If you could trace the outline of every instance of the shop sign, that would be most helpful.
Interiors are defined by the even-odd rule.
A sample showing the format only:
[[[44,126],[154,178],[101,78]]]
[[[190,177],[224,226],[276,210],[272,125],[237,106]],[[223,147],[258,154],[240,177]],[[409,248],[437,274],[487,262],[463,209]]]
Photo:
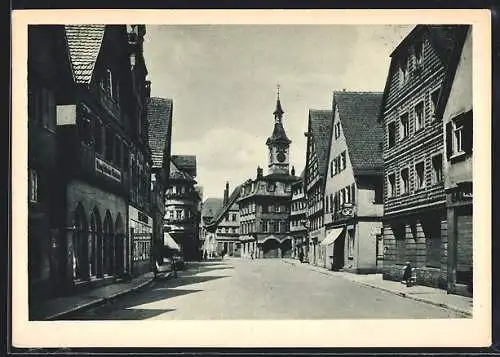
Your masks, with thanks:
[[[469,201],[473,199],[472,186],[472,184],[459,184],[455,190],[453,190],[451,194],[452,202]]]
[[[140,211],[138,211],[138,220],[144,223],[149,224],[149,217],[147,215]]]
[[[121,171],[115,168],[101,159],[97,157],[96,156],[95,163],[96,171],[118,182],[121,182]]]

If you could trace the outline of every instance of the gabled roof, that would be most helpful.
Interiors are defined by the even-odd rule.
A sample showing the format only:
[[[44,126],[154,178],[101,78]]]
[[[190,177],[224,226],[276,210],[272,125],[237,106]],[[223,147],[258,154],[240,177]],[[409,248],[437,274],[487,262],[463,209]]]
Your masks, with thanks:
[[[314,139],[315,150],[318,160],[318,166],[319,172],[322,177],[325,175],[328,164],[329,147],[331,134],[333,123],[333,119],[332,110],[319,110],[311,109],[309,112],[309,125],[313,141]]]
[[[343,132],[345,137],[350,160],[355,174],[362,172],[382,173],[383,167],[382,146],[384,135],[382,124],[377,121],[383,93],[379,92],[353,92],[337,91],[333,93],[333,109],[337,106]]]
[[[305,168],[304,168],[301,173],[296,182],[292,183],[292,186],[295,187],[301,184],[303,184],[304,179],[305,175]]]
[[[90,83],[95,65],[100,51],[104,36],[106,25],[65,25],[66,33],[66,37],[73,73],[75,83],[84,84],[88,85]]]
[[[191,176],[196,177],[197,173],[197,171],[196,156],[192,155],[172,155],[171,159],[175,164],[178,168],[189,173]]]
[[[472,31],[470,25],[463,28],[458,35],[456,43],[454,48],[451,54],[447,70],[441,89],[437,106],[436,111],[436,116],[441,117],[443,116],[453,83],[454,79],[462,54],[463,47],[465,43],[467,36],[468,31]]]
[[[172,119],[173,101],[169,99],[153,97],[150,98],[147,106],[148,136],[149,144],[151,151],[151,156],[153,164],[153,168],[161,168],[167,158],[164,157],[166,152],[170,146],[170,131]]]
[[[223,204],[222,205],[223,200],[220,198],[207,198],[203,204],[202,213],[202,217],[215,217],[216,213],[222,208]]]
[[[196,182],[192,176],[177,167],[177,166],[172,160],[170,163],[170,171],[169,178],[172,180],[183,180],[187,181]]]
[[[227,203],[221,207],[214,218],[210,223],[211,226],[216,225],[220,224],[219,223],[230,208],[235,207],[239,207],[237,203],[236,202],[240,195],[241,191],[241,186],[243,185],[238,185],[238,186],[234,188],[229,198]]]

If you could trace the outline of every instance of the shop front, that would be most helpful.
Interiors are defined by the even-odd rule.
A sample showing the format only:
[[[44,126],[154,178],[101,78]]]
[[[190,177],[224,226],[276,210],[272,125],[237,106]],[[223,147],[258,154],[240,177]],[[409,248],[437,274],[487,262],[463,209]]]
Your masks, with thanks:
[[[131,256],[131,264],[132,268],[131,272],[133,276],[140,275],[152,270],[152,248],[153,226],[153,219],[146,213],[132,206],[129,206],[129,246],[132,253]]]

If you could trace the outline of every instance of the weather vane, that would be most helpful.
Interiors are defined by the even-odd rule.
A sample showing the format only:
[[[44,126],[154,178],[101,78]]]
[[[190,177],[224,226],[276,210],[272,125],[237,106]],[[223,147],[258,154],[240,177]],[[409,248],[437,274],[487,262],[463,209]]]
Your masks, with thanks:
[[[279,100],[280,90],[280,85],[278,82],[277,87],[277,94]]]

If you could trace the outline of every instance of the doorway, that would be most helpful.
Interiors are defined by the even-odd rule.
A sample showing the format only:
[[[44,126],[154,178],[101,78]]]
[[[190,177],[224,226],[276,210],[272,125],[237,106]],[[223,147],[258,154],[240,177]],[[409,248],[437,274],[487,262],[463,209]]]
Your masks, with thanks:
[[[333,259],[332,270],[337,270],[337,271],[343,268],[345,263],[344,259],[345,241],[345,232],[346,231],[342,232],[340,237],[335,240],[333,250]]]

